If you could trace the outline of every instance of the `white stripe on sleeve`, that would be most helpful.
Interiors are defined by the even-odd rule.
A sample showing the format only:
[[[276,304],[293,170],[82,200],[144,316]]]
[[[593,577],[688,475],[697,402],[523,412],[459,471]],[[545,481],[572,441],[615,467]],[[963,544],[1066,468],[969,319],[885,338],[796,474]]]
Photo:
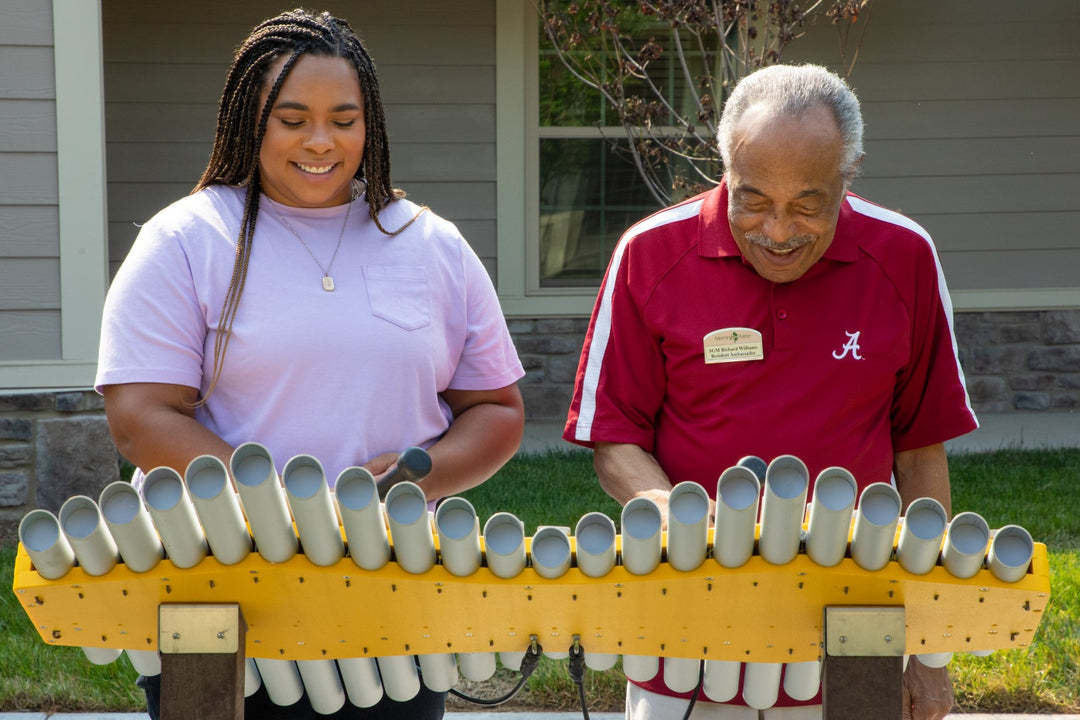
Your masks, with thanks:
[[[575,425],[574,436],[577,441],[592,442],[591,429],[596,409],[596,394],[606,350],[610,339],[612,314],[612,298],[615,282],[627,243],[638,235],[655,228],[694,217],[699,214],[704,198],[693,202],[673,207],[655,214],[634,225],[623,235],[613,253],[598,304],[591,343],[588,349],[578,419]]]
[[[853,210],[863,215],[905,228],[917,234],[925,240],[931,251],[936,266],[939,295],[949,325],[954,363],[963,388],[967,410],[978,426],[978,421],[973,409],[967,392],[964,374],[959,359],[954,327],[953,309],[945,278],[933,240],[927,231],[908,217],[869,202],[850,194],[847,199]]]

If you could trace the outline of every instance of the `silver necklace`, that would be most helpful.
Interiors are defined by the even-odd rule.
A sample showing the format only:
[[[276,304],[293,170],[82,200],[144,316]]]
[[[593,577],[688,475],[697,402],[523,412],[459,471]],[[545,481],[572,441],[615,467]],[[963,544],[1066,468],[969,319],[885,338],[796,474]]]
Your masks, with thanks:
[[[325,292],[333,292],[335,289],[335,283],[333,277],[329,274],[340,248],[353,202],[354,201],[350,200],[334,252],[327,267],[324,267],[301,236],[290,224],[280,212],[275,212],[284,226],[292,233],[307,251],[309,255],[323,273],[322,282],[322,287]]]

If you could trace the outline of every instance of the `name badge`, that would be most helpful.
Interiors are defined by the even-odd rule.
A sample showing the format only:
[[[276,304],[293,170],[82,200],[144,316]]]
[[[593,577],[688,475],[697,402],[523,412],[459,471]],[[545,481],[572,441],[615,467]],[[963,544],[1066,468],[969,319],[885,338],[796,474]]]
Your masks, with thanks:
[[[759,331],[748,328],[736,327],[716,330],[705,335],[703,341],[704,359],[706,364],[752,361],[764,359],[762,335]]]

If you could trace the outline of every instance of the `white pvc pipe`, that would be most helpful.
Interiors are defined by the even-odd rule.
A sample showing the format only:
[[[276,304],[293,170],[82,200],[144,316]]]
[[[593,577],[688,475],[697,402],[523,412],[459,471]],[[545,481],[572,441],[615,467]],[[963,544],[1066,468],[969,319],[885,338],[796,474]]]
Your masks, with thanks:
[[[664,658],[663,677],[664,684],[673,691],[683,693],[692,691],[696,687],[700,671],[701,660],[689,658]]]
[[[383,698],[383,686],[375,658],[351,658],[337,660],[339,669],[350,703],[361,708],[368,708],[377,704]]]
[[[185,569],[196,566],[208,553],[208,545],[202,529],[198,522],[196,512],[179,473],[172,468],[161,466],[147,473],[141,491],[146,506],[150,513],[169,559],[176,567]]]
[[[148,677],[161,674],[161,662],[159,654],[155,651],[143,650],[131,650],[129,649],[124,651],[135,670],[141,675]]]
[[[476,652],[474,653],[459,653],[457,659],[461,673],[466,679],[476,682],[486,681],[494,675],[497,665],[494,652]]]
[[[991,572],[999,581],[1012,583],[1017,582],[1025,577],[1033,556],[1034,544],[1032,537],[1026,529],[1017,525],[1006,525],[995,532],[991,541],[987,563]]]
[[[303,695],[304,687],[295,662],[291,660],[279,660],[259,658],[254,659],[263,684],[271,701],[278,706],[289,706],[299,701]]]
[[[516,672],[520,671],[522,662],[525,656],[525,652],[509,651],[502,651],[498,653],[498,661],[505,667]]]
[[[975,512],[963,512],[953,517],[946,531],[942,552],[942,563],[950,574],[961,579],[970,578],[979,572],[983,565],[989,540],[989,528],[985,519]]]
[[[454,653],[436,654],[422,655],[418,657],[422,682],[429,689],[436,692],[446,692],[456,685],[459,679],[458,668]]]
[[[309,700],[313,710],[317,713],[325,715],[332,714],[343,707],[346,699],[345,692],[339,677],[335,661],[327,659],[317,660],[299,660],[296,664]]]
[[[718,479],[716,517],[714,535],[714,558],[721,566],[731,568],[739,567],[749,561],[753,553],[761,483],[751,468],[744,466],[734,466],[725,470]]]
[[[31,511],[24,516],[20,522],[18,530],[19,539],[31,560],[35,570],[42,578],[50,580],[60,579],[74,567],[76,560],[75,552],[61,528],[61,521],[48,510],[38,508]],[[118,649],[83,647],[84,654],[91,663],[101,665],[109,664],[117,659],[123,651]]]
[[[619,654],[603,653],[592,653],[586,652],[584,658],[586,666],[590,669],[597,672],[604,672],[614,667],[619,658]]]
[[[439,549],[443,566],[453,575],[460,577],[470,576],[478,570],[482,561],[479,522],[475,509],[467,499],[460,497],[450,497],[441,502],[435,513],[435,523],[439,541]]]
[[[116,481],[105,487],[99,497],[99,505],[106,524],[116,543],[122,559],[129,570],[139,573],[148,571],[157,565],[164,556],[164,549],[153,525],[152,520],[136,488],[126,481]]]
[[[779,663],[746,663],[743,687],[743,700],[752,708],[761,710],[773,707],[778,699],[781,675],[783,665]]]
[[[381,505],[377,495],[374,477],[367,469],[359,467],[352,467],[344,469],[336,480],[334,494],[348,543],[349,555],[355,564],[366,570],[379,570],[388,563],[391,555],[386,524]]]
[[[309,455],[302,454],[291,457],[283,469],[282,476],[288,504],[296,523],[297,532],[305,555],[309,561],[318,566],[324,567],[334,565],[344,557],[344,543],[339,529],[333,501],[322,465],[317,459]]]
[[[941,652],[939,653],[917,654],[916,656],[920,663],[930,668],[943,668],[947,666],[953,657],[953,652]]]
[[[840,563],[846,554],[857,489],[856,480],[850,472],[841,467],[831,467],[820,472],[816,479],[807,530],[806,553],[814,563],[822,567],[832,567]]]
[[[105,524],[99,508],[92,498],[77,494],[65,501],[60,510],[59,517],[61,527],[72,549],[79,564],[88,575],[99,576],[106,574],[116,566],[120,559],[117,546]]]
[[[562,528],[551,526],[539,527],[532,539],[531,548],[532,565],[535,571],[542,577],[549,579],[555,579],[562,576],[570,568],[571,560],[570,543],[566,533]]]
[[[636,682],[645,682],[654,679],[659,671],[659,658],[654,656],[623,655],[623,670],[628,678]]]
[[[284,489],[280,484],[270,452],[261,444],[249,442],[236,447],[230,459],[230,466],[254,540],[257,551],[267,562],[280,563],[291,559],[298,551],[298,542],[286,502]]]
[[[413,656],[409,655],[401,656],[385,656],[376,658],[385,694],[391,699],[398,702],[406,702],[416,696],[420,690],[420,682]],[[395,485],[392,491],[401,485]]]
[[[61,531],[59,520],[49,511],[41,508],[32,510],[23,517],[19,524],[18,535],[21,542],[32,562],[35,570],[41,577],[50,580],[55,580],[65,576],[75,565],[75,555],[67,539]]]
[[[668,536],[667,559],[672,568],[684,572],[692,571],[704,562],[707,551],[707,537],[709,518],[709,498],[707,492],[699,483],[686,481],[676,485],[669,494],[668,517]]]
[[[702,689],[706,697],[713,702],[724,703],[735,697],[738,691],[742,664],[736,661],[706,660],[704,681]]]
[[[594,512],[583,515],[573,531],[577,548],[577,565],[581,573],[592,578],[602,578],[614,568],[617,559],[615,522],[603,513]],[[619,662],[619,655],[614,653],[597,653],[585,651],[585,667],[600,673],[613,667]]]
[[[261,677],[254,659],[250,657],[245,658],[244,681],[244,694],[245,698],[254,695],[262,685]]]
[[[801,460],[791,455],[782,455],[769,463],[766,475],[759,544],[759,553],[765,561],[775,565],[787,564],[797,556],[801,539],[802,522],[808,488],[809,477],[807,468]]]
[[[821,661],[814,660],[796,663],[789,663],[784,666],[783,681],[783,687],[786,694],[794,700],[805,702],[814,698],[820,688],[821,672]]]
[[[636,575],[646,575],[657,569],[662,557],[662,515],[656,503],[646,497],[638,497],[629,501],[623,508],[621,512],[622,544],[622,564],[629,573]]]
[[[467,577],[476,572],[482,563],[479,522],[475,509],[469,501],[460,497],[450,497],[441,502],[435,513],[435,525],[439,540],[439,551],[445,570],[458,577]],[[485,680],[495,673],[496,659],[494,652],[479,653],[459,654],[456,662],[453,654],[423,656],[419,658],[423,684],[433,691],[445,692],[458,683],[458,665],[469,680]]]
[[[898,492],[892,485],[884,483],[873,483],[862,491],[855,517],[854,528],[852,532],[851,551],[852,558],[859,567],[869,571],[881,570],[888,563],[893,551],[893,544],[901,510],[901,500]]]
[[[941,503],[932,497],[922,497],[911,502],[905,513],[896,551],[897,560],[906,571],[916,575],[922,575],[927,573],[937,565],[945,529],[948,521],[947,513]]]
[[[252,551],[253,543],[248,531],[238,497],[235,492],[224,462],[212,455],[203,455],[192,459],[185,471],[185,480],[212,554],[222,565],[234,565],[246,559]]]
[[[408,572],[415,574],[422,574],[433,567],[436,557],[432,524],[423,490],[416,484],[409,482],[403,482],[393,486],[387,494],[385,508],[389,523],[394,555],[399,565]]]
[[[88,661],[96,665],[107,665],[117,660],[123,652],[123,650],[114,648],[86,647],[82,647],[83,652]]]
[[[508,579],[516,576],[526,567],[526,551],[524,541],[524,524],[520,519],[507,512],[497,512],[489,518],[484,527],[484,551],[486,563],[491,572],[498,577]]]
[[[602,577],[613,570],[617,558],[616,543],[616,531],[614,523],[606,514],[599,512],[590,512],[580,518],[575,528],[576,554],[576,564],[583,574],[589,577]]]

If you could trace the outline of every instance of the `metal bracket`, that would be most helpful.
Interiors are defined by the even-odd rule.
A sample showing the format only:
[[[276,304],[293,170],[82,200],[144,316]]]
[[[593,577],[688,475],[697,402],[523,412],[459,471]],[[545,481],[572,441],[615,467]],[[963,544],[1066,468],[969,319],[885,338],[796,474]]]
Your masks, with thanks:
[[[844,657],[888,657],[903,656],[906,647],[905,626],[905,610],[904,606],[892,607],[827,607],[825,609],[826,651],[828,655]]]
[[[161,653],[186,654],[204,653],[221,654],[232,654],[239,650],[238,637],[243,618],[238,604],[161,604],[158,612],[159,624],[158,646]]]

